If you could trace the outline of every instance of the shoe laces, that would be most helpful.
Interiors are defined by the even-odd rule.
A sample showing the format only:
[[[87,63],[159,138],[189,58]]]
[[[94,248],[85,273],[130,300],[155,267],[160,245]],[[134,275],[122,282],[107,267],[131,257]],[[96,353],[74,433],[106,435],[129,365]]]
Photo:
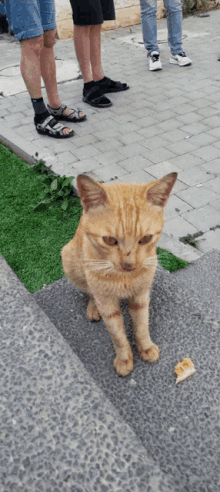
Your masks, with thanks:
[[[159,54],[154,54],[150,56],[152,57],[151,58],[153,62],[158,61],[159,57]]]

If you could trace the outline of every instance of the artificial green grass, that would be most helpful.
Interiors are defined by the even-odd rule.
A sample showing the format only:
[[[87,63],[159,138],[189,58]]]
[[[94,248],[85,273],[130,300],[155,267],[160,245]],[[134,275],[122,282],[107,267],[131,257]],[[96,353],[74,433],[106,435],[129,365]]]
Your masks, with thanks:
[[[47,211],[34,211],[32,207],[37,205],[42,191],[42,186],[38,175],[34,173],[24,161],[15,155],[7,148],[0,144],[0,182],[1,186],[0,199],[0,252],[11,267],[29,291],[34,292],[64,276],[60,256],[61,249],[73,236],[77,227],[81,213],[80,200],[76,197],[71,197],[71,204],[64,213],[59,204],[52,204]]]
[[[171,253],[163,249],[158,247],[157,249],[158,259],[161,266],[165,269],[171,272],[173,272],[179,269],[186,267],[189,263],[189,262],[175,256]]]
[[[41,176],[33,171],[28,164],[14,154],[0,143],[0,183],[1,187],[0,196],[0,253],[18,276],[29,292],[34,292],[64,276],[60,255],[61,248],[74,236],[81,214],[81,207],[79,198],[72,196],[70,204],[66,211],[62,210],[59,203],[54,203],[46,210],[32,210],[39,203],[42,190],[42,183]],[[173,271],[185,267],[188,263],[158,247],[159,262],[166,270]]]

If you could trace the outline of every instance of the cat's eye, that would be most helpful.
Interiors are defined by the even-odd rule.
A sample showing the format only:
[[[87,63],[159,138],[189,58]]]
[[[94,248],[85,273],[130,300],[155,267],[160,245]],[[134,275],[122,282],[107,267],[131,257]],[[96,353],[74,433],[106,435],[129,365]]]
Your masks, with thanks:
[[[113,237],[104,236],[103,239],[104,242],[109,246],[114,246],[118,244],[118,241]]]
[[[143,237],[139,240],[139,244],[146,244],[150,242],[153,236],[154,235],[147,235]]]

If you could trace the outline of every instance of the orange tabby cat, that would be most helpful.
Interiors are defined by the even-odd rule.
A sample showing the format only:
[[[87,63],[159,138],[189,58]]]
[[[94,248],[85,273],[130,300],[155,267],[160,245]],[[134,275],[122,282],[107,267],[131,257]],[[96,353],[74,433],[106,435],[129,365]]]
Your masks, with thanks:
[[[123,183],[107,184],[102,184],[85,175],[78,175],[77,182],[80,198],[83,208],[83,213],[74,237],[62,250],[62,261],[65,274],[80,289],[89,293],[90,297],[87,309],[87,317],[91,320],[98,320],[102,317],[110,334],[115,347],[116,355],[114,366],[118,374],[122,376],[128,375],[133,368],[133,357],[130,345],[126,336],[122,314],[120,310],[120,299],[125,298],[129,300],[129,311],[133,321],[138,351],[143,361],[154,362],[159,359],[159,348],[151,341],[149,333],[149,295],[157,265],[156,245],[164,225],[164,208],[177,177],[177,173],[171,173],[161,179],[152,181],[146,184]]]

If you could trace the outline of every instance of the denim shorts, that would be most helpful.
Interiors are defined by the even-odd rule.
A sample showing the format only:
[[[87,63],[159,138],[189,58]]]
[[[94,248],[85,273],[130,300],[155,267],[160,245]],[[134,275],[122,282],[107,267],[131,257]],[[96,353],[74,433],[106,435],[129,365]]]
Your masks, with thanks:
[[[26,39],[34,38],[42,35],[44,31],[57,29],[56,28],[55,7],[54,0],[5,0],[6,15],[11,29],[19,41]]]

